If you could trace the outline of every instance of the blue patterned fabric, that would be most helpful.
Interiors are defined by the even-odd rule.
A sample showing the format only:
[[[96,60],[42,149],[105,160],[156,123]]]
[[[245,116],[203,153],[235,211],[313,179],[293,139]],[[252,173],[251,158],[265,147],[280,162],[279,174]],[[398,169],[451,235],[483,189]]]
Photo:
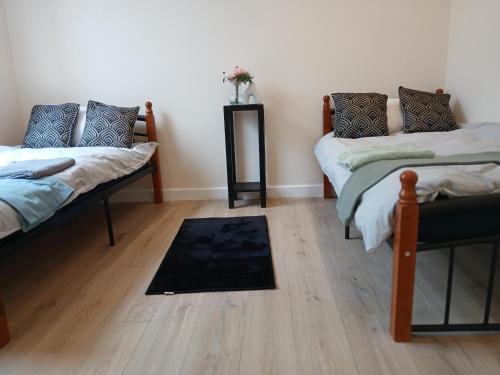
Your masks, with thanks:
[[[71,137],[74,125],[75,125],[79,110],[79,104],[71,103],[56,105],[35,105],[32,110],[27,130],[23,142],[23,146],[28,148],[69,147]]]
[[[134,127],[139,111],[139,107],[117,107],[90,100],[88,103],[87,110],[85,127],[81,138],[77,146],[80,147],[111,147],[132,148]]]
[[[37,180],[15,179],[0,179],[0,200],[8,204],[17,212],[22,225],[22,230],[26,232],[32,229],[42,222],[50,218],[63,204],[75,190],[55,177],[45,177]]]

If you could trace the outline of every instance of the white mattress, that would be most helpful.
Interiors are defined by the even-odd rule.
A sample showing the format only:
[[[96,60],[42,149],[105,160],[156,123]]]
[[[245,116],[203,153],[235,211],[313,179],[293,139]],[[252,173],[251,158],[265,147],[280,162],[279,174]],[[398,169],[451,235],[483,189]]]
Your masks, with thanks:
[[[81,194],[91,190],[98,185],[131,173],[146,164],[154,152],[157,144],[153,142],[136,144],[131,149],[108,147],[78,147],[33,149],[14,147],[0,146],[0,168],[14,161],[68,157],[75,159],[75,166],[53,175],[76,190],[66,202],[66,205]],[[22,228],[16,211],[0,200],[0,239]]]
[[[479,124],[463,124],[459,130],[448,132],[418,133],[410,134],[397,133],[390,136],[355,139],[346,139],[334,138],[331,133],[322,137],[315,147],[315,154],[322,170],[329,178],[338,194],[352,173],[336,161],[339,153],[359,147],[378,145],[393,145],[403,143],[410,143],[422,148],[433,150],[437,156],[494,151],[500,151],[500,123],[481,123]],[[412,168],[418,175],[417,192],[419,203],[434,200],[438,194],[444,194],[452,197],[496,192],[500,192],[500,166],[493,164],[457,166],[435,166]],[[402,171],[398,169],[363,194],[361,202],[355,214],[354,222],[362,234],[366,251],[373,251],[387,238],[392,234],[392,216],[397,201],[400,188],[399,176]]]

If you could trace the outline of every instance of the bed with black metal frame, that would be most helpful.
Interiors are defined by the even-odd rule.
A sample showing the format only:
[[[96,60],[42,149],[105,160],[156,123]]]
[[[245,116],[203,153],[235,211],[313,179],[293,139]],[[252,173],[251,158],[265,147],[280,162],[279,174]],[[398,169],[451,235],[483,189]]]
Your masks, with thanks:
[[[387,241],[393,250],[393,261],[390,322],[390,334],[396,342],[410,341],[412,332],[480,331],[500,331],[500,323],[490,323],[490,314],[495,278],[496,265],[498,256],[498,244],[500,240],[500,194],[486,194],[455,198],[440,197],[436,201],[418,204],[416,191],[417,175],[413,170],[405,170],[400,174],[401,188],[394,216],[393,227],[394,235]],[[482,322],[477,323],[457,324],[449,322],[453,279],[455,247],[481,243],[492,244],[491,260]],[[429,251],[439,249],[449,249],[449,260],[443,324],[412,324],[413,301],[417,252]],[[330,96],[323,96],[323,135],[329,134],[333,129],[332,117],[336,111],[330,107]],[[334,198],[334,190],[327,176],[323,174],[323,191],[325,200]],[[345,226],[345,238],[349,239],[349,227]],[[443,89],[438,89],[435,93],[443,93]]]
[[[145,176],[151,174],[154,194],[154,203],[163,203],[163,194],[160,167],[160,162],[158,150],[155,151],[151,158],[144,166],[129,174],[113,180],[100,184],[93,189],[80,195],[67,205],[61,208],[48,220],[42,223],[30,231],[25,233],[20,230],[0,240],[0,249],[13,248],[18,246],[23,242],[28,241],[66,221],[82,210],[92,204],[103,202],[104,211],[110,246],[114,246],[115,242],[109,200],[111,196],[125,187]],[[137,116],[137,123],[145,123],[145,128],[146,132],[134,130],[134,140],[138,137],[146,138],[148,142],[156,142],[157,140],[155,119],[151,102],[145,102],[146,114]],[[3,307],[2,297],[0,293],[0,348],[7,344],[10,338],[5,311]]]

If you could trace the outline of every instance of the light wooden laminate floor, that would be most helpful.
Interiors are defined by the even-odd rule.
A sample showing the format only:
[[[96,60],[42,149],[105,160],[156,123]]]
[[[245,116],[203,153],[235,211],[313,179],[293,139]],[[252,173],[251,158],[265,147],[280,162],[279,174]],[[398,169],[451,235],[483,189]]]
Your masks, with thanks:
[[[296,199],[292,200],[271,200],[266,210],[254,204],[228,211],[225,201],[181,202],[158,205],[146,203],[113,205],[117,247],[108,247],[102,208],[93,209],[79,218],[0,260],[0,280],[13,337],[11,343],[0,352],[0,374],[288,374],[500,374],[500,334],[464,334],[416,336],[410,344],[394,344],[387,333],[391,270],[391,252],[386,245],[371,256],[365,253],[359,239],[343,240],[343,228],[335,215],[334,202],[320,199]],[[157,296],[146,296],[144,292],[184,218],[267,214],[278,290]],[[484,298],[489,248],[457,249],[457,265],[453,296],[452,321],[459,322],[469,319],[480,320]],[[447,261],[447,251],[419,254],[415,312],[416,322],[439,322],[443,311]],[[500,282],[497,282],[492,317],[500,322]]]

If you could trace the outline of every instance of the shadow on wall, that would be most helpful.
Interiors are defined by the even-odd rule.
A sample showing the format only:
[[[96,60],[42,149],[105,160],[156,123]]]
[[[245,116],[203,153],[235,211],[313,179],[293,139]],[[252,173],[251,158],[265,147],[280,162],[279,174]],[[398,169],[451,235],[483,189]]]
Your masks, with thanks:
[[[451,106],[452,112],[455,117],[455,120],[459,123],[467,122],[466,121],[465,116],[463,112],[463,108],[459,99],[458,100],[456,97]]]

